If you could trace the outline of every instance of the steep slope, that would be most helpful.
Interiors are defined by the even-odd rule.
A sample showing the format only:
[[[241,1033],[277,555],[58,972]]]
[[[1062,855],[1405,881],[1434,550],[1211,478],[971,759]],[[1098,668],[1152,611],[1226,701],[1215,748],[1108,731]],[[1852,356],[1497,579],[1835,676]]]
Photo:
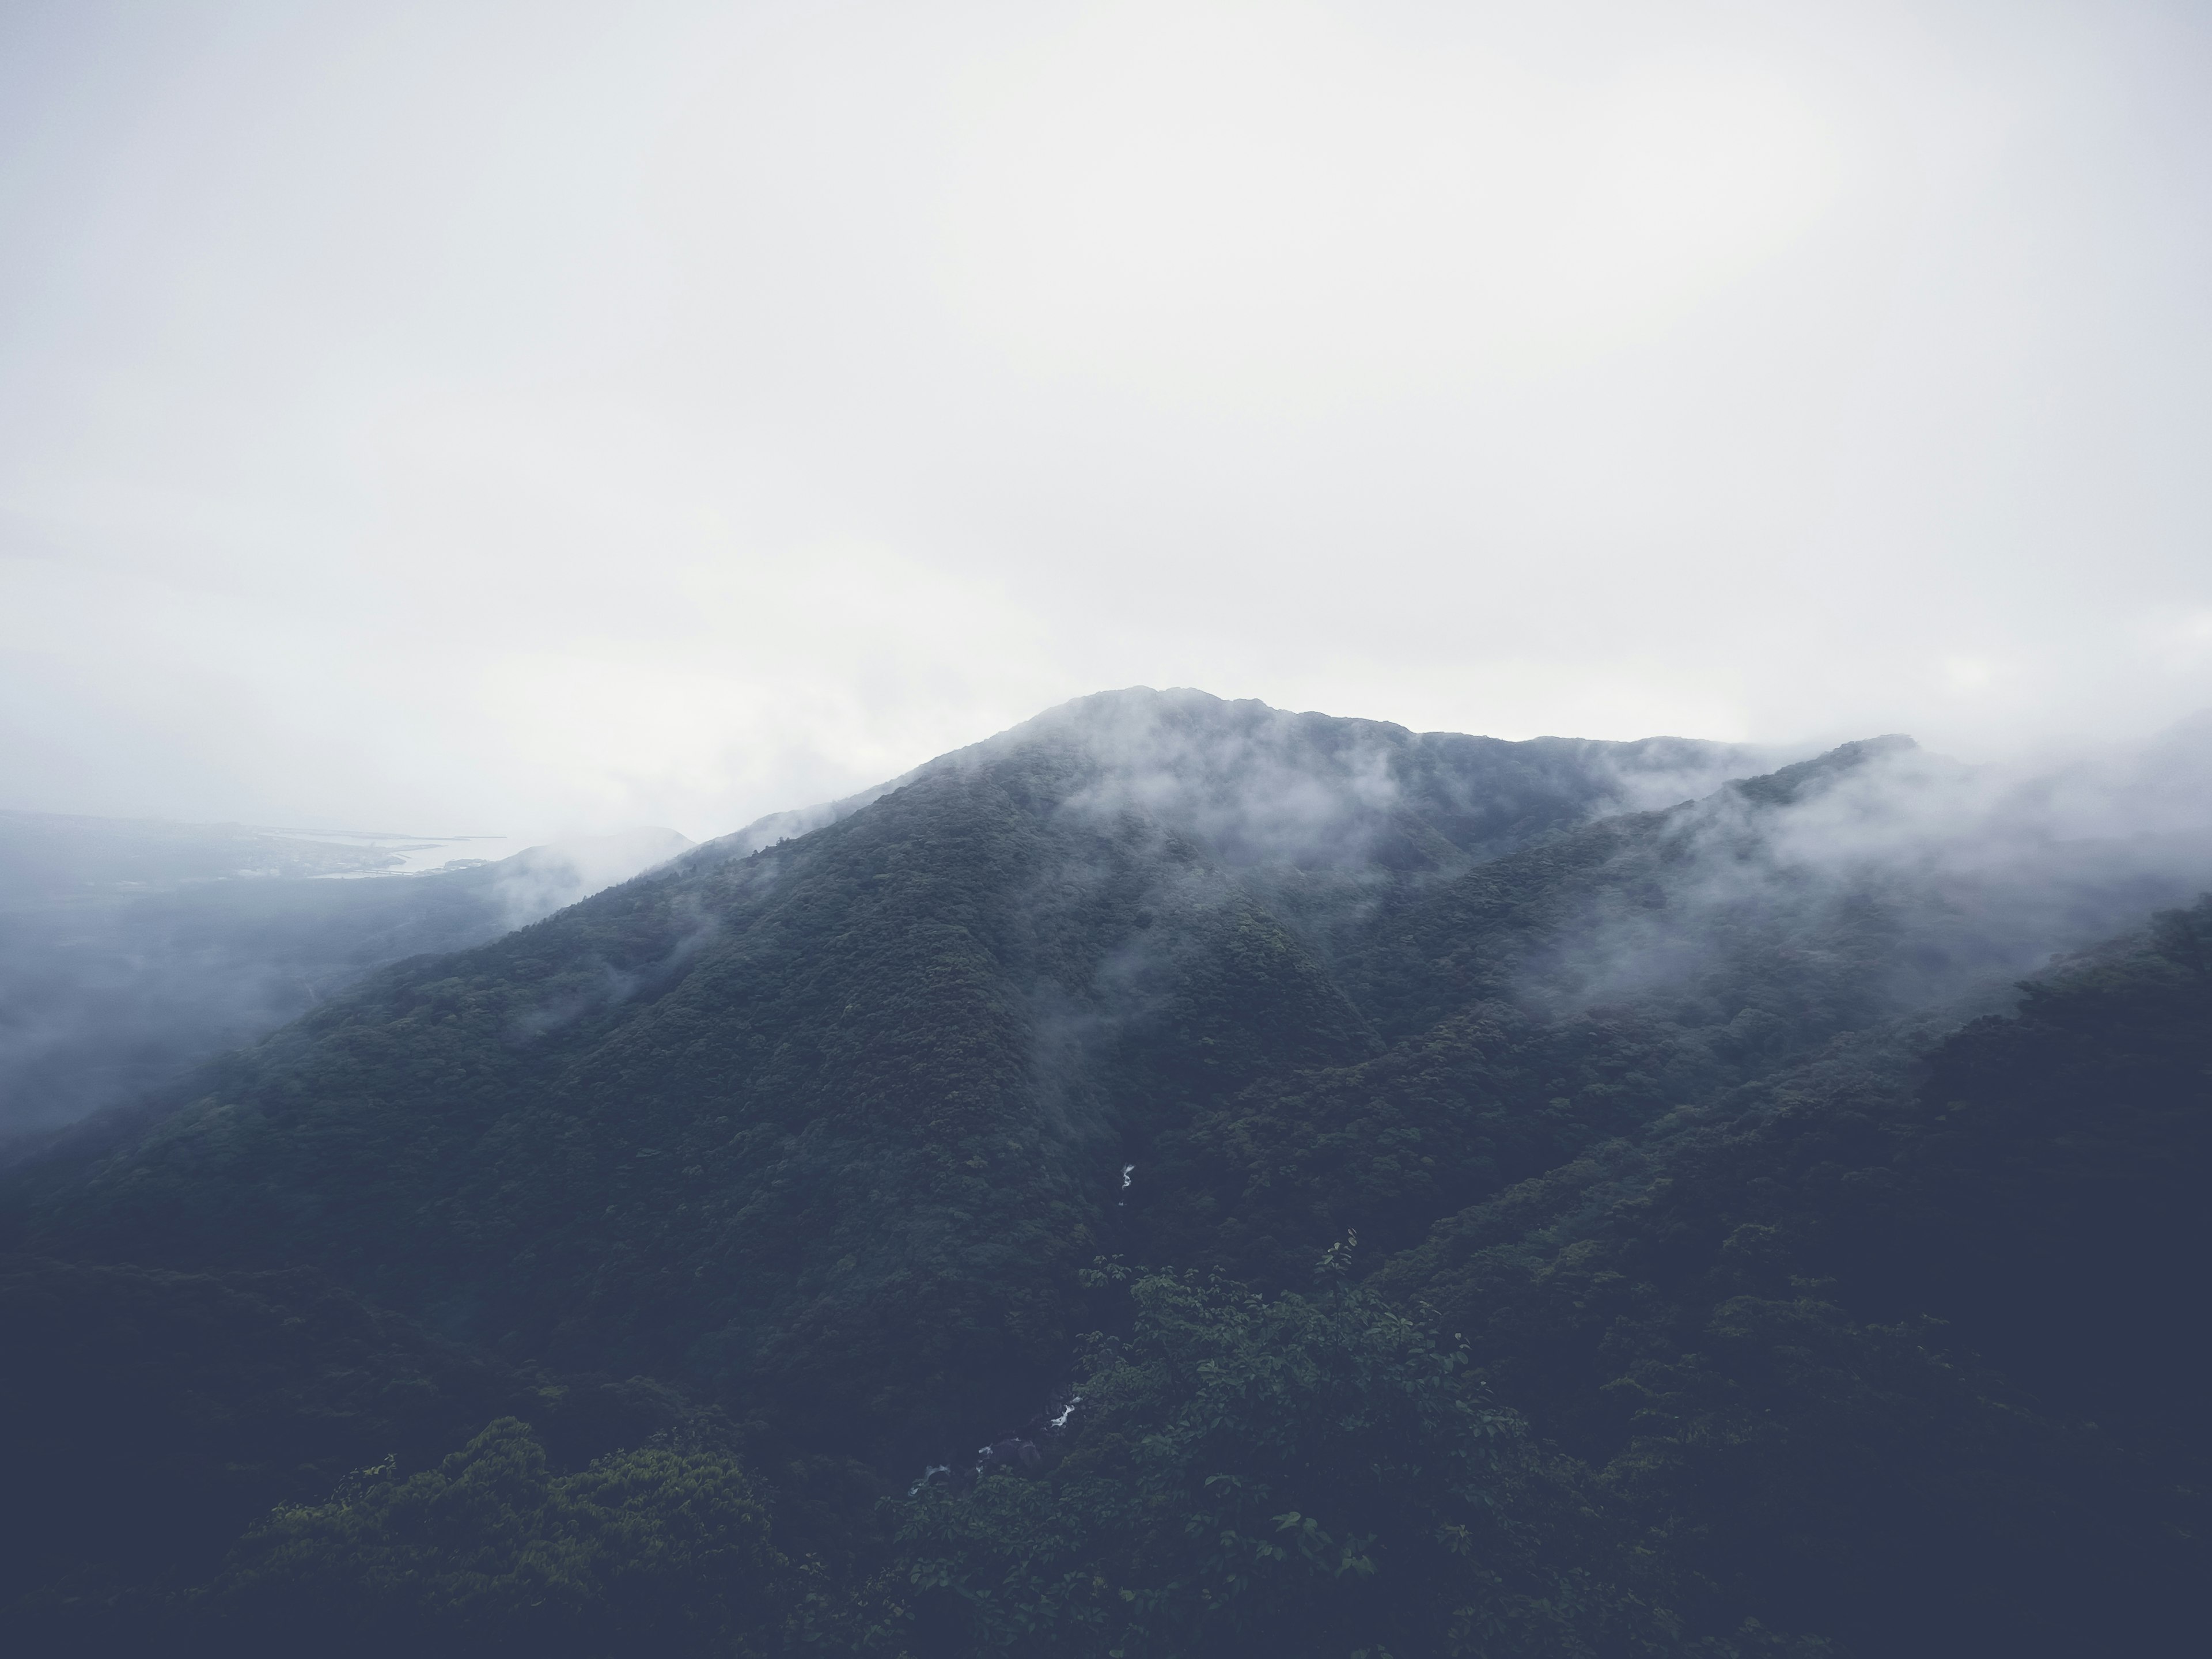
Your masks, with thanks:
[[[2201,1379],[2209,1354],[2194,1284],[2212,1239],[2201,1196],[2212,1164],[2212,897],[2031,986],[2017,1011],[1943,1035],[1895,1028],[1842,1038],[1815,1060],[1621,1138],[1451,1218],[1357,1283],[1366,1246],[1331,1248],[1310,1290],[1266,1298],[1194,1273],[1139,1276],[1125,1335],[1095,1350],[1077,1380],[1082,1400],[1043,1476],[927,1486],[902,1510],[921,1627],[943,1653],[1323,1652],[1798,1654],[2070,1656],[2185,1651],[2197,1641],[2208,1568]]]
[[[1595,1466],[1718,1604],[1843,1637],[1869,1653],[2160,1651],[2188,1622],[2207,1569],[2202,1501],[2209,1455],[2199,1384],[2211,1354],[2194,1284],[2212,1243],[2203,1192],[2212,1177],[2212,897],[2023,989],[2016,1012],[1981,1018],[1946,1036],[1907,1025],[1841,1038],[1813,1060],[1663,1120],[1649,1136],[1606,1146],[1452,1217],[1381,1268],[1380,1284],[1465,1333],[1475,1365],[1545,1433]]]

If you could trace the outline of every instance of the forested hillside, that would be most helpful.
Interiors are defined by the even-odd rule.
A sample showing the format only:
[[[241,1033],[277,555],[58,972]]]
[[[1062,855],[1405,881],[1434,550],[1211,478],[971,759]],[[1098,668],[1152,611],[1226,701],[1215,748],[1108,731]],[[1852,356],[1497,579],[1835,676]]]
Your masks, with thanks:
[[[1091,698],[924,768],[884,795],[776,844],[718,843],[477,950],[402,962],[203,1074],[176,1111],[113,1120],[8,1179],[4,1456],[20,1492],[6,1589],[41,1642],[217,1650],[1136,1654],[2086,1653],[2160,1647],[2201,1589],[2203,1433],[2192,1417],[2212,1020],[2212,866],[2197,843],[2142,849],[1958,830],[1966,775],[1890,738],[1752,778],[1746,753],[1686,742],[1503,744],[1163,693]]]

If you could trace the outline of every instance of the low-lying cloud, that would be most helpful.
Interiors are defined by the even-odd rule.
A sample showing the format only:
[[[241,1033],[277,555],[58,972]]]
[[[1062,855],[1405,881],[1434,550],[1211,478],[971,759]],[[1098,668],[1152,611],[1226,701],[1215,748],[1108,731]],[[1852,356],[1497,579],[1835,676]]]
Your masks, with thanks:
[[[528,849],[505,860],[411,874],[378,873],[394,860],[377,848],[311,840],[246,828],[11,814],[0,823],[0,1139],[56,1127],[171,1086],[197,1062],[256,1038],[335,995],[380,965],[412,956],[465,949],[526,924],[682,853],[690,843],[674,831],[650,829]]]

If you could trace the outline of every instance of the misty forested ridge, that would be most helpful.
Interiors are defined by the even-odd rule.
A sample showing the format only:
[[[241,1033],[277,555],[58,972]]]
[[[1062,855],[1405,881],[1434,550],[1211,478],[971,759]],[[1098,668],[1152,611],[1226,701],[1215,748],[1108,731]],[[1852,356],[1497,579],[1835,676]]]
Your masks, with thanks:
[[[0,1185],[0,1382],[6,1625],[21,1652],[1160,1656],[2081,1655],[2186,1650],[2206,1592],[2203,1269],[2212,1259],[2212,854],[2199,731],[2129,759],[2021,780],[1875,735],[1792,764],[1725,744],[1487,739],[1137,690],[1083,699],[836,806],[765,821],[515,928],[483,871],[350,883],[292,878],[70,898],[64,908],[193,945],[216,978],[348,965],[296,1019],[43,1137],[19,1138]],[[1,959],[15,1019],[58,933],[15,930]]]

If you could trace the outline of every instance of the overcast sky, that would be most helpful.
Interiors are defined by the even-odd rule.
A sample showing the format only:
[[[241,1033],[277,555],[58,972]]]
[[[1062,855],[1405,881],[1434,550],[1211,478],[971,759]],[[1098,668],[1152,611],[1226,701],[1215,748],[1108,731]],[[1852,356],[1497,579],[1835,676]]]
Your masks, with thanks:
[[[1177,3],[255,4],[9,0],[0,37],[0,806],[443,832],[547,833],[660,822],[700,836],[879,779],[1086,690],[1146,683],[1500,736],[1685,734],[1790,742],[1903,729],[1969,758],[2057,737],[2133,737],[2212,704],[2212,7],[2185,3]]]

